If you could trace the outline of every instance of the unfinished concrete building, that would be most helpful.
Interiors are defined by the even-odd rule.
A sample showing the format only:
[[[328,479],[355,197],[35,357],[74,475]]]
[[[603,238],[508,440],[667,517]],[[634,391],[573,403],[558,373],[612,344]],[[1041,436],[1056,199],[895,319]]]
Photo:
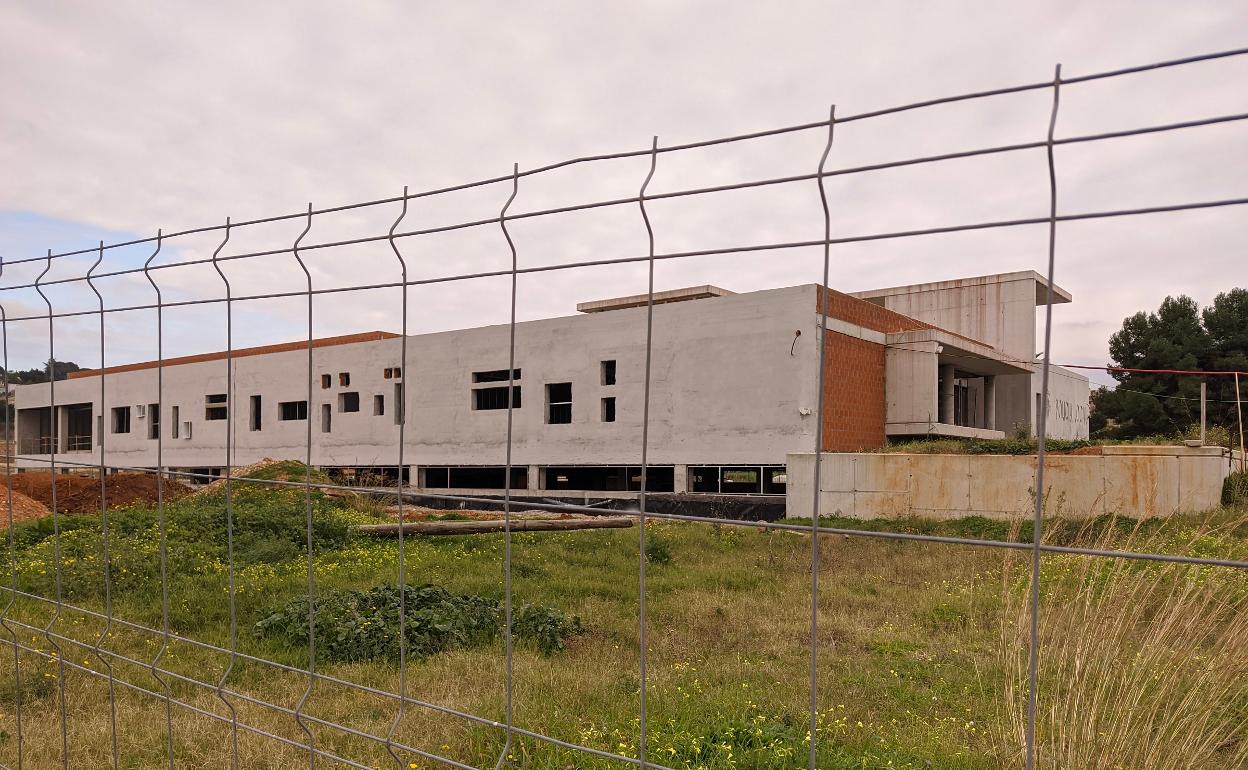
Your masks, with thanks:
[[[406,361],[402,361],[398,335],[382,332],[315,340],[309,400],[306,341],[232,351],[233,388],[228,388],[225,353],[165,359],[162,393],[158,393],[156,361],[78,372],[56,383],[54,409],[47,383],[16,388],[18,467],[45,468],[53,451],[66,469],[97,464],[103,448],[108,466],[156,468],[158,439],[164,468],[217,474],[225,464],[227,425],[232,427],[234,465],[267,458],[304,458],[308,421],[312,421],[312,463],[326,468],[382,468],[426,489],[482,490],[503,488],[507,407],[514,412],[511,488],[536,493],[564,491],[624,492],[637,489],[641,454],[647,298],[643,295],[578,304],[578,315],[517,323],[514,371],[509,371],[507,325],[410,336]],[[710,285],[657,293],[654,298],[648,487],[654,491],[778,495],[784,493],[786,453],[812,450],[855,451],[880,447],[889,439],[914,436],[996,437],[1035,426],[1039,380],[1035,360],[1036,309],[1048,287],[1036,272],[1023,272],[859,293],[854,296],[809,285],[736,294]],[[1055,369],[1049,408],[1049,435],[1070,438],[1087,437],[1088,381],[1075,373]],[[817,423],[820,346],[824,353],[825,419]],[[404,468],[398,468],[399,423],[406,419]],[[820,308],[826,313],[827,337],[820,342]],[[1071,295],[1054,286],[1055,301],[1068,302]]]

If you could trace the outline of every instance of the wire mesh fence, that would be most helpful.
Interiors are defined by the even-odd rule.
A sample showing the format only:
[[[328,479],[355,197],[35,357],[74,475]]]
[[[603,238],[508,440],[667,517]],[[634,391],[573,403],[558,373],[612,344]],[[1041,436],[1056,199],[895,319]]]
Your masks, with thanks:
[[[6,700],[10,737],[3,751],[7,767],[70,766],[84,748],[114,767],[130,766],[136,742],[158,743],[163,765],[200,765],[185,740],[212,728],[231,767],[248,766],[267,751],[295,751],[311,766],[398,766],[500,767],[524,762],[521,746],[540,744],[558,750],[566,762],[661,768],[678,766],[651,746],[648,525],[660,521],[809,536],[808,715],[799,751],[785,766],[825,767],[826,635],[820,633],[828,536],[1016,552],[1029,555],[1026,705],[1021,748],[1028,769],[1037,764],[1036,711],[1041,688],[1042,564],[1050,556],[1159,562],[1232,570],[1248,570],[1248,562],[1220,554],[1184,555],[1054,543],[1044,540],[1045,409],[1037,414],[1038,451],[1032,537],[1001,540],[829,526],[816,493],[810,523],[724,519],[655,510],[649,498],[653,447],[651,395],[668,383],[654,371],[656,266],[687,260],[729,257],[765,262],[779,252],[799,252],[826,290],[835,283],[837,246],[1029,228],[1044,228],[1047,259],[1041,401],[1048,402],[1054,278],[1060,276],[1062,225],[1097,220],[1160,221],[1168,212],[1238,210],[1248,196],[1163,202],[1093,210],[1064,210],[1056,149],[1242,122],[1248,113],[1225,114],[1077,135],[1059,133],[1060,98],[1084,86],[1186,67],[1216,68],[1248,53],[1243,49],[1072,77],[1061,73],[1027,84],[922,101],[856,114],[833,109],[826,119],[734,136],[613,153],[587,156],[489,178],[368,201],[183,230],[87,249],[0,260],[0,297],[7,393],[10,343],[45,337],[49,367],[68,343],[81,352],[87,331],[98,341],[98,412],[58,439],[58,379],[47,383],[51,435],[20,438],[7,458],[9,579],[0,620],[15,696]],[[503,468],[500,570],[501,661],[497,670],[443,672],[497,687],[497,712],[474,714],[416,670],[407,627],[412,621],[408,552],[413,537],[400,529],[393,566],[397,600],[397,669],[342,668],[324,654],[341,640],[325,639],[315,613],[326,565],[318,556],[320,494],[335,493],[382,497],[396,505],[398,522],[417,500],[482,505],[492,502],[473,495],[339,484],[317,475],[329,429],[313,430],[322,381],[318,324],[350,311],[397,332],[397,379],[410,384],[425,362],[411,355],[408,342],[423,290],[470,298],[474,281],[503,287],[501,375],[505,420],[483,451]],[[640,473],[632,516],[637,520],[635,685],[620,691],[637,715],[623,727],[636,735],[616,751],[518,718],[514,637],[519,606],[513,601],[514,419],[523,362],[517,359],[518,298],[525,278],[554,282],[568,272],[629,265],[644,268],[644,356],[636,396],[641,409],[639,430],[620,439]],[[935,166],[956,175],[956,161],[1043,152],[1047,174],[1034,180],[1047,196],[1044,214],[857,232],[840,231],[828,183],[906,167]],[[238,549],[250,547],[236,531],[235,502],[252,487],[280,490],[301,513],[304,648],[269,657],[250,653],[240,630]],[[837,167],[838,130],[909,113],[989,101],[1020,94],[1043,95],[1049,106],[1034,140]],[[283,302],[282,324],[302,326],[299,368],[282,373],[290,385],[278,419],[303,422],[300,444],[274,449],[303,462],[301,478],[245,478],[236,471],[238,434],[249,430],[235,367],[254,351],[235,344],[265,318],[251,307]],[[655,204],[780,186],[794,188],[818,205],[819,236],[663,249]],[[169,442],[190,440],[194,422],[166,400],[167,372],[184,354],[166,342],[173,325],[206,327],[223,336],[224,399],[204,405],[206,421],[223,405],[225,439],[218,454],[169,468]],[[115,553],[109,511],[117,506],[108,483],[98,484],[99,555],[85,554],[75,542],[83,525],[75,518],[67,529],[57,475],[88,471],[104,477],[126,470],[155,476],[157,545],[151,553]],[[178,596],[177,571],[204,567],[185,560],[167,508],[177,481],[220,483],[219,507],[197,513],[224,524],[224,558],[216,565],[224,622],[194,633],[179,633],[176,622],[209,596]],[[701,186],[651,190],[656,172],[702,150],[793,135],[819,137],[807,171]],[[630,212],[647,245],[641,252],[601,258],[526,257],[512,230],[522,225],[604,209]],[[129,412],[112,414],[105,409],[121,367],[107,368],[117,335],[146,338],[156,349],[147,414],[152,446],[143,452],[110,447],[110,436],[131,431]],[[47,578],[39,591],[20,581],[13,484],[16,463],[52,473],[49,546],[37,567]],[[555,172],[632,160],[641,163],[635,194],[513,210],[529,188]],[[386,455],[359,458],[355,464],[390,468],[400,486],[419,435],[409,418],[413,392],[398,388],[390,405]],[[419,243],[464,230],[482,238],[505,262],[489,269],[438,272],[456,257],[419,249]],[[504,197],[496,214],[426,226],[418,222],[440,199],[479,190]],[[71,713],[75,682],[94,680],[106,688],[107,713],[87,719]],[[153,614],[135,606],[130,570],[136,557],[156,566],[156,581],[138,588],[157,608]],[[363,233],[324,241],[315,235],[320,221],[362,213]],[[56,700],[54,724],[31,720],[26,693],[37,684]],[[839,371],[820,344],[815,423],[822,426],[828,409],[824,378]],[[595,505],[526,498],[523,508],[565,513],[602,513]],[[389,271],[352,269],[361,246],[388,253]],[[436,723],[455,725],[460,746],[423,739]],[[247,235],[281,226],[296,228],[285,246]],[[825,445],[821,429],[814,437],[815,479]],[[84,558],[98,559],[90,573],[65,568]],[[246,681],[262,671],[268,692],[259,692]],[[77,583],[83,574],[99,581],[98,591]],[[828,335],[828,313],[818,313],[820,331]],[[360,294],[367,304],[347,307],[347,297]],[[214,296],[191,296],[208,285]]]

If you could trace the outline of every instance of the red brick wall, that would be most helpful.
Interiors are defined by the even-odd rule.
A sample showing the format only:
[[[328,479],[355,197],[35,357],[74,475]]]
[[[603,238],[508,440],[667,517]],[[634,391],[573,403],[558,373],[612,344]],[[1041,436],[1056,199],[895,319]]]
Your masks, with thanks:
[[[882,345],[828,330],[826,338],[824,356],[824,411],[822,442],[824,451],[850,452],[881,447],[885,444],[885,349]]]
[[[828,288],[825,295],[822,287],[817,287],[819,294],[827,297],[823,304],[829,317],[835,318],[879,332],[889,333],[936,328],[931,325],[864,300]]]

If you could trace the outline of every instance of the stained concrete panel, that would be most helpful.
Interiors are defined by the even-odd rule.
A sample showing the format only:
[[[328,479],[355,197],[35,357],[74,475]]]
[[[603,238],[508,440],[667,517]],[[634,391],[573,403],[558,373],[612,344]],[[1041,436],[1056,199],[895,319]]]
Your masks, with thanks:
[[[854,494],[855,500],[855,516],[862,518],[902,518],[912,515],[913,510],[911,505],[912,495],[908,492],[873,492],[859,491]]]
[[[1106,491],[1105,507],[1106,513],[1116,513],[1137,518],[1145,518],[1170,514],[1177,510],[1179,497],[1178,490],[1178,471],[1177,458],[1157,456],[1104,456]]]
[[[1049,517],[1078,518],[1090,518],[1105,514],[1106,481],[1104,458],[1097,456],[1074,456],[1048,455],[1045,462],[1044,477],[1044,516]]]
[[[1203,457],[1191,457],[1179,456],[1177,460],[1179,477],[1177,510],[1184,512],[1198,512],[1212,509],[1218,506],[1221,500],[1221,487],[1226,474],[1223,463],[1211,462]]]
[[[905,492],[911,489],[912,464],[910,455],[902,454],[882,453],[880,454],[858,454],[853,456],[852,465],[854,469],[853,486],[854,491],[892,492]]]
[[[968,456],[967,462],[970,485],[968,500],[968,510],[984,515],[1001,514],[1007,517],[1013,517],[1031,510],[1033,505],[1032,492],[1034,481],[1034,464],[1019,462],[1019,458],[1011,456],[986,456]]]
[[[968,507],[970,487],[968,455],[919,455],[912,458],[911,469],[912,511],[917,515],[943,516],[948,515],[964,515]]]

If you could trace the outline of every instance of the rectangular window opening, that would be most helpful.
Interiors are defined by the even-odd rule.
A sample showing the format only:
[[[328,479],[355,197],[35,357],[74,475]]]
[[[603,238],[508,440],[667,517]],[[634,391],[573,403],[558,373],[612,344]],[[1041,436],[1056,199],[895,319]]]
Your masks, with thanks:
[[[343,372],[338,374],[339,386],[342,387],[346,387],[350,386],[350,372]]]
[[[383,394],[375,394],[373,401],[373,412],[374,416],[382,416],[385,412],[385,398]]]
[[[308,401],[290,401],[279,403],[279,421],[285,421],[306,420],[308,417]]]
[[[131,408],[128,406],[122,406],[112,408],[112,432],[115,434],[125,434],[130,432],[131,426]]]
[[[338,412],[359,412],[360,406],[359,392],[345,392],[338,395]]]
[[[211,394],[205,396],[205,419],[209,421],[224,420],[228,417],[227,394]]]
[[[601,399],[601,418],[602,422],[614,422],[616,419],[616,397],[607,397]]]
[[[332,375],[326,373],[321,375],[321,385],[322,389],[329,389],[332,385]]]
[[[258,431],[262,430],[262,396],[253,394],[250,398],[250,431]]]
[[[332,409],[330,404],[326,403],[321,405],[321,433],[330,433],[332,430]]]
[[[616,385],[616,374],[617,364],[616,360],[603,360],[601,363],[601,384],[604,386]]]
[[[158,439],[160,434],[160,403],[152,403],[147,405],[148,423],[148,439],[153,440]]]
[[[188,440],[192,438],[192,422],[188,421],[183,422],[184,435],[184,439]]]
[[[403,382],[394,384],[394,394],[393,398],[394,408],[393,410],[394,414],[395,424],[402,424],[404,420],[405,409],[404,390]]]
[[[500,370],[480,371],[472,373],[472,383],[505,382],[509,380],[508,370],[504,369]],[[521,379],[521,369],[518,368],[513,370],[512,380],[517,380]]]
[[[572,420],[572,383],[548,383],[546,387],[547,403],[547,424],[570,424]]]
[[[473,390],[473,410],[504,410],[508,408],[508,386],[481,388]],[[512,408],[520,409],[522,397],[521,386],[517,385],[511,387],[512,399]]]
[[[178,406],[173,406],[171,409],[171,438],[176,439],[180,438],[180,416],[179,414],[180,410]]]

